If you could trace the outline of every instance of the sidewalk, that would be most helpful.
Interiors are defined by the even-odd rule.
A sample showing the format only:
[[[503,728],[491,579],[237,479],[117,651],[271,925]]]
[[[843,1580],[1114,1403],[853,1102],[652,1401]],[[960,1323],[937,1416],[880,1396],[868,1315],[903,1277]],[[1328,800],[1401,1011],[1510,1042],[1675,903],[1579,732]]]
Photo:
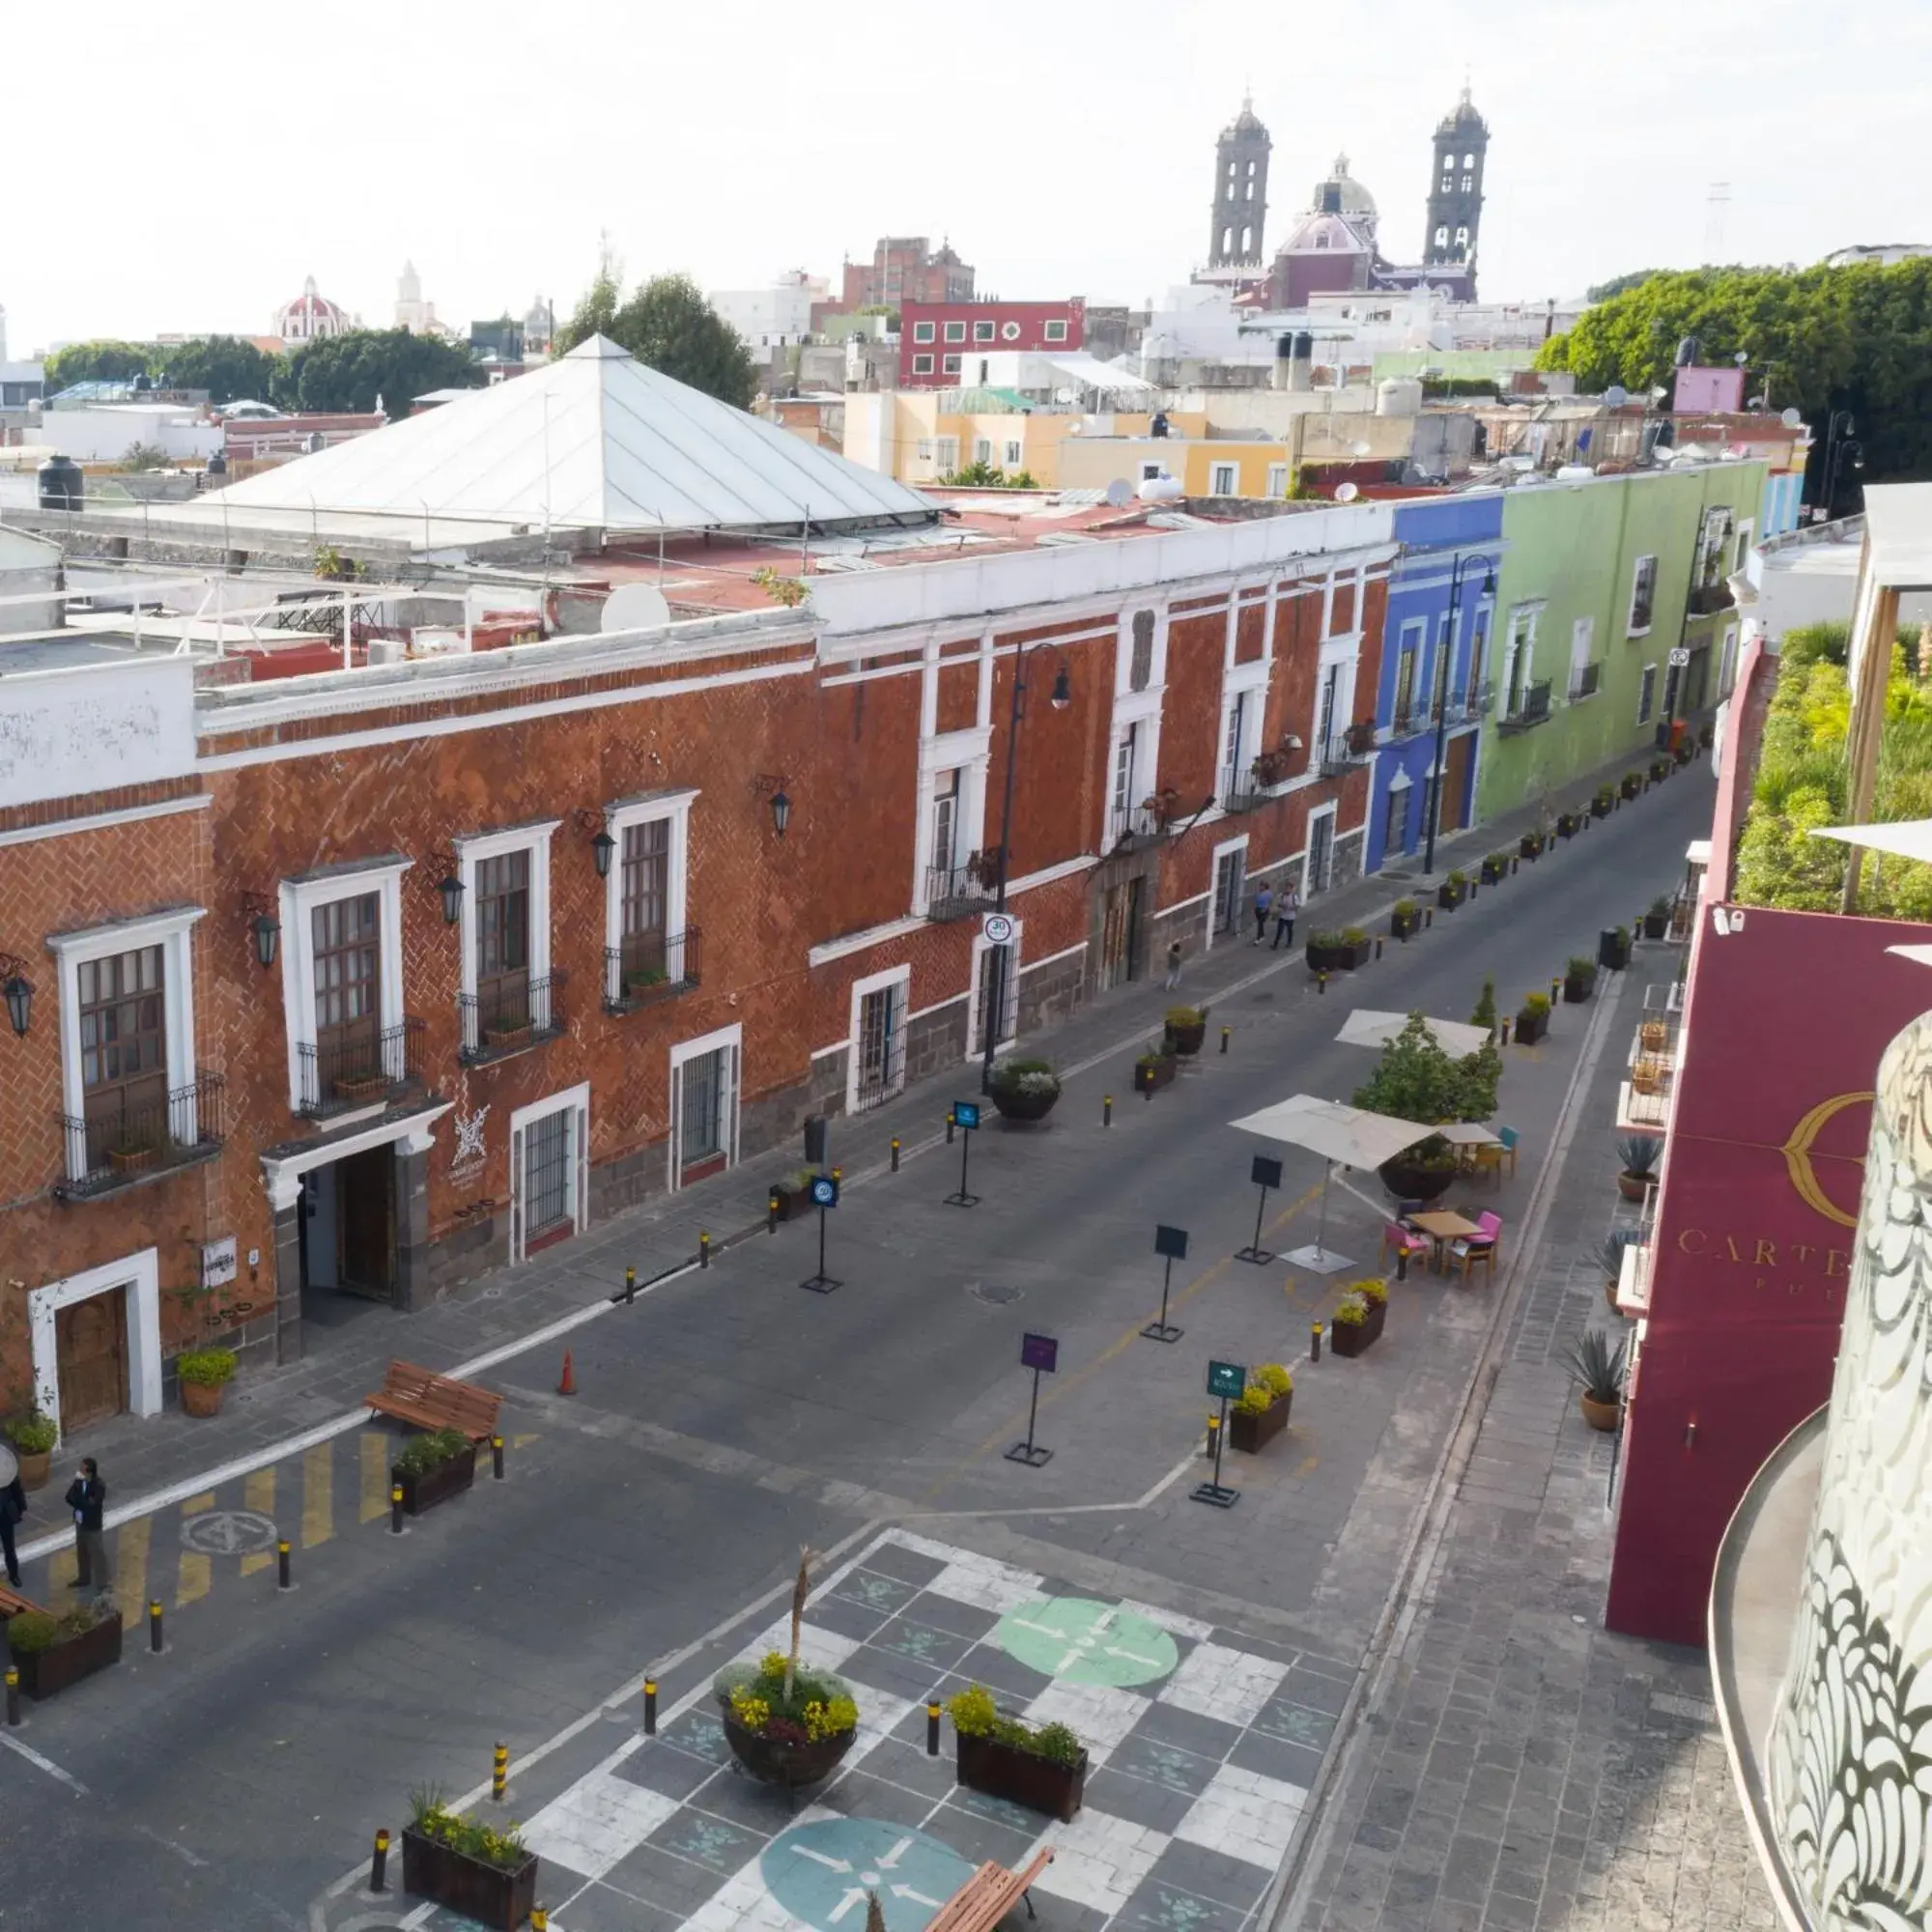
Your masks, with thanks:
[[[84,1433],[73,1446],[97,1457],[116,1495],[110,1526],[156,1495],[207,1485],[224,1470],[235,1474],[304,1432],[317,1441],[361,1421],[358,1406],[396,1353],[445,1371],[500,1359],[551,1340],[575,1321],[592,1318],[635,1266],[639,1282],[696,1264],[698,1233],[710,1233],[713,1253],[763,1231],[766,1181],[788,1158],[776,1150],[696,1186],[655,1199],[516,1267],[482,1275],[403,1321],[375,1305],[332,1329],[311,1327],[304,1360],[231,1383],[219,1418],[190,1422],[176,1410],[146,1419],[124,1416]],[[832,1122],[832,1152],[850,1189],[889,1171],[891,1141],[897,1136],[908,1160],[942,1140],[946,1107],[975,1084],[970,1067],[923,1082],[868,1114]],[[1154,977],[1094,999],[1065,1024],[1026,1041],[1069,1074],[1114,1057],[1122,1062],[1122,1100],[1131,1055],[1158,1029],[1169,996]],[[1213,1004],[1258,979],[1279,974],[1305,990],[1300,950],[1271,953],[1233,940],[1188,962],[1182,992],[1190,1004]],[[1303,910],[1299,939],[1314,925],[1358,924],[1385,932],[1387,909],[1405,891],[1400,881],[1367,877]],[[1472,872],[1481,854],[1512,845],[1538,818],[1533,806],[1438,841],[1438,872],[1459,862]],[[1605,774],[1596,774],[1548,801],[1551,811],[1583,805]],[[1539,865],[1574,865],[1569,847],[1559,845]],[[28,1525],[46,1535],[47,1491]],[[1626,808],[1641,811],[1675,809],[1645,797]],[[1681,800],[1686,774],[1679,774],[1663,799]],[[1522,891],[1529,868],[1506,890]]]

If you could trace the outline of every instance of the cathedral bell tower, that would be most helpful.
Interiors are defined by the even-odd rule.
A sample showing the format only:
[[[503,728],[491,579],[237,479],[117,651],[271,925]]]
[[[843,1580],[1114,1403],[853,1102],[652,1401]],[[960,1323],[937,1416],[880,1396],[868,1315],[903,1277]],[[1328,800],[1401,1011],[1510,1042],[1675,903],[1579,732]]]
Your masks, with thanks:
[[[1472,271],[1471,294],[1483,199],[1483,180],[1489,133],[1485,121],[1473,105],[1465,84],[1456,108],[1438,124],[1434,135],[1434,162],[1427,212],[1423,260],[1425,266],[1466,265]]]
[[[1208,266],[1211,269],[1260,263],[1264,258],[1266,187],[1271,142],[1267,130],[1253,113],[1251,99],[1245,98],[1239,115],[1220,132],[1216,152],[1216,178]]]

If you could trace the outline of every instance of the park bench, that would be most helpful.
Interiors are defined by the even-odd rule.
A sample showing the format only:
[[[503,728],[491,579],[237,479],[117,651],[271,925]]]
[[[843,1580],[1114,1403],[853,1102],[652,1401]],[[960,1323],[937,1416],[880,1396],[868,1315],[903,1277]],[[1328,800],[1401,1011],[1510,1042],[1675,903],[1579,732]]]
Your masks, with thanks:
[[[19,1592],[0,1582],[0,1622],[18,1614],[34,1611],[41,1611],[43,1607]]]
[[[1009,1870],[995,1862],[982,1863],[969,1880],[944,1905],[928,1924],[925,1932],[991,1932],[1018,1901],[1025,1900],[1029,1918],[1036,1916],[1028,1890],[1034,1881],[1055,1855],[1052,1847],[1041,1847],[1022,1869]]]
[[[502,1397],[490,1391],[399,1360],[390,1361],[382,1389],[364,1398],[367,1407],[428,1431],[453,1427],[479,1443],[493,1435]]]

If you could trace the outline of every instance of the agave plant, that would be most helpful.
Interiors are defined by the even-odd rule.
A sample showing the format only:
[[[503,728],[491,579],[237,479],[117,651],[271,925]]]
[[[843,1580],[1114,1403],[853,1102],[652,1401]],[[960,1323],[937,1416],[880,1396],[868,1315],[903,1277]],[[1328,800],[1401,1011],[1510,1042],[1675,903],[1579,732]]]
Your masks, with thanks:
[[[1646,1224],[1638,1228],[1612,1228],[1605,1237],[1601,1250],[1600,1258],[1606,1276],[1613,1283],[1620,1279],[1624,1251],[1633,1244],[1640,1245],[1649,1239],[1650,1227]]]
[[[1646,1179],[1655,1173],[1661,1161],[1662,1142],[1654,1136],[1634,1135],[1619,1138],[1615,1145],[1622,1174],[1633,1179]]]
[[[1620,1340],[1613,1345],[1606,1333],[1592,1328],[1584,1332],[1566,1353],[1565,1366],[1572,1380],[1592,1402],[1612,1405],[1622,1400],[1626,1360],[1626,1344]]]

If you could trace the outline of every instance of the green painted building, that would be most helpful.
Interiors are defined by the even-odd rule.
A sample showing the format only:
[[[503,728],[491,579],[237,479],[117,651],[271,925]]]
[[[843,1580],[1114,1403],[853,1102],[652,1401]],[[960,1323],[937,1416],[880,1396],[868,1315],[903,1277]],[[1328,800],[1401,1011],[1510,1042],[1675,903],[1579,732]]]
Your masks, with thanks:
[[[1650,756],[1672,718],[1697,723],[1727,686],[1735,661],[1739,621],[1724,582],[1747,550],[1765,483],[1759,462],[1720,462],[1629,474],[1517,485],[1504,493],[1502,555],[1485,679],[1491,686],[1478,754],[1476,815],[1492,817],[1621,760]]]

